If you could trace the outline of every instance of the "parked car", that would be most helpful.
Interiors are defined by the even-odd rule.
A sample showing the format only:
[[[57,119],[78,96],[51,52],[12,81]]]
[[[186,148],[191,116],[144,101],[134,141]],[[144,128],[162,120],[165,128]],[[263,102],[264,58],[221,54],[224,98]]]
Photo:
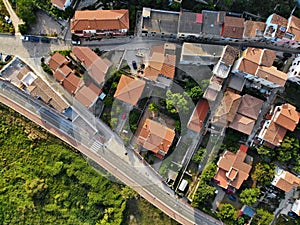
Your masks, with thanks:
[[[5,58],[5,62],[9,61],[12,57],[11,55],[7,55]]]
[[[132,61],[132,65],[135,70],[137,70],[137,65],[136,61]]]
[[[46,43],[50,43],[51,40],[49,38],[43,37],[41,38],[41,42]]]
[[[74,41],[76,40],[72,40],[72,44],[75,45],[80,45],[81,44],[80,40]]]
[[[228,198],[232,201],[236,201],[236,197],[232,195],[229,195]]]
[[[124,112],[121,118],[123,120],[125,120],[126,116],[126,112]]]
[[[29,41],[29,37],[27,36],[21,36],[21,38],[19,38],[23,41]]]
[[[34,42],[39,42],[40,39],[38,38],[40,37],[30,36],[29,37],[29,41]]]

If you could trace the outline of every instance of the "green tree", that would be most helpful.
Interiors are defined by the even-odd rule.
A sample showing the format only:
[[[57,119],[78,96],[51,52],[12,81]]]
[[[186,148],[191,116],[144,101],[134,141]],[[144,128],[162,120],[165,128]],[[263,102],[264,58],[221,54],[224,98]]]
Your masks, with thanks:
[[[278,160],[282,162],[286,162],[299,155],[299,150],[300,148],[299,143],[299,139],[294,137],[290,136],[287,135],[284,139],[280,146],[276,150],[278,151],[277,158]]]
[[[200,147],[196,153],[195,153],[193,157],[193,161],[198,164],[201,162],[204,157],[206,153],[206,149],[201,147]]]
[[[208,182],[212,180],[215,175],[217,171],[217,165],[215,163],[211,162],[207,164],[204,169],[201,175],[200,180],[203,182]]]
[[[253,220],[253,224],[260,225],[267,225],[271,224],[272,220],[274,219],[274,215],[271,213],[260,208],[256,210],[256,215],[255,215]]]
[[[149,104],[148,109],[153,112],[157,112],[158,111],[158,107],[156,103],[154,102],[153,102]]]
[[[169,112],[174,113],[180,112],[186,114],[184,113],[188,113],[189,109],[187,97],[187,94],[185,93],[182,94],[178,93],[173,93],[169,90],[167,90],[166,95],[166,107]]]
[[[191,88],[192,89],[187,92],[187,93],[191,98],[194,102],[196,102],[202,97],[204,92],[203,91],[199,86],[193,86],[195,87]]]
[[[271,163],[271,164],[261,162],[257,164],[256,165],[254,171],[252,174],[252,178],[262,185],[269,185],[273,179],[274,178],[275,170],[275,165]]]
[[[260,189],[258,188],[250,188],[243,190],[240,195],[240,200],[243,204],[250,205],[250,206],[254,204],[257,200],[257,196],[258,197],[260,193]]]
[[[194,195],[191,205],[194,207],[198,208],[204,203],[205,203],[214,196],[214,193],[216,189],[215,187],[208,185],[205,183],[200,183],[200,184]]]
[[[234,222],[237,218],[238,213],[236,209],[230,204],[224,203],[226,204],[222,204],[218,212],[217,211],[217,216],[223,221],[226,223],[227,222],[232,223],[233,220]]]

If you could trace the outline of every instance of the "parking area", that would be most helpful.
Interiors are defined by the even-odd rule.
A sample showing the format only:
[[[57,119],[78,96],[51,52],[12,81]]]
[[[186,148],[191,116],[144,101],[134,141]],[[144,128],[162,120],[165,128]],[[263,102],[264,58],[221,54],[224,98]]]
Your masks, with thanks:
[[[147,65],[149,59],[150,49],[146,48],[147,49],[142,49],[126,50],[124,55],[124,59],[127,60],[129,66],[130,66],[132,74],[137,74],[137,70],[135,69],[133,65],[133,61],[137,62],[136,63],[137,68],[141,68],[140,67],[141,64],[145,64]]]
[[[31,28],[29,32],[30,34],[37,35],[46,35],[53,36],[53,37],[57,35],[60,36],[66,26],[69,26],[67,22],[63,21],[58,21],[52,17],[48,15],[43,11],[40,10],[36,12],[36,23],[30,26]]]

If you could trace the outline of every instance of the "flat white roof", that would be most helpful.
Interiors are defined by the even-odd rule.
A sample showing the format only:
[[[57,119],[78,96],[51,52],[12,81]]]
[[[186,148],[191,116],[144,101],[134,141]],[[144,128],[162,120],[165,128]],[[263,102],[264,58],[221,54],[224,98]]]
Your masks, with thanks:
[[[188,181],[184,179],[183,179],[178,189],[181,191],[184,191],[188,184]]]

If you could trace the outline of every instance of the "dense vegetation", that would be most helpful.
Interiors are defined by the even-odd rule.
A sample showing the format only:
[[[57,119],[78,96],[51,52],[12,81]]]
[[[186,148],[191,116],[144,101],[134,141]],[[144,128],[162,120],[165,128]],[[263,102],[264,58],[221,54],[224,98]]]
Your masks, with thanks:
[[[12,24],[13,23],[9,24],[5,21],[5,16],[9,16],[9,14],[6,9],[5,4],[4,6],[3,0],[0,0],[0,25],[1,23],[0,29],[0,33],[14,33],[14,28]]]
[[[137,194],[128,187],[114,183],[97,173],[73,148],[70,152],[70,147],[42,130],[26,119],[15,112],[0,104],[0,203],[0,218],[1,224],[72,224],[143,224],[177,224],[159,210],[153,207],[145,200],[136,200]],[[127,203],[134,200],[134,206]]]

